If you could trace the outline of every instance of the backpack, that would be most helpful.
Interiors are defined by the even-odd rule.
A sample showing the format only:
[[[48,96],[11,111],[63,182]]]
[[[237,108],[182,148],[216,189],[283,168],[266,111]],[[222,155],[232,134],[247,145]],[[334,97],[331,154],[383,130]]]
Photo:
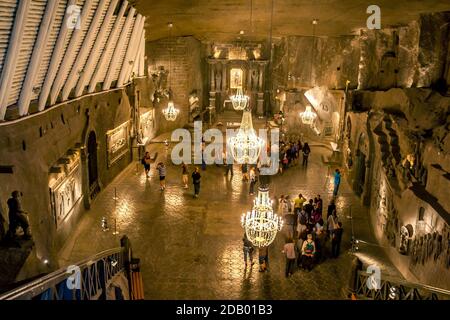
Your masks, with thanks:
[[[312,254],[314,250],[313,242],[307,242],[305,248],[305,253],[308,254]]]

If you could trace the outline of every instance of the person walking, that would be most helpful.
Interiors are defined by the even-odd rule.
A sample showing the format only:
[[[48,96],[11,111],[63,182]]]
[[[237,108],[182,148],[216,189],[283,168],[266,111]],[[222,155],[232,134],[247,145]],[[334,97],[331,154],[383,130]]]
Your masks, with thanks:
[[[341,180],[341,174],[339,169],[336,169],[334,175],[334,187],[333,196],[336,197],[337,195]]]
[[[188,169],[187,165],[183,162],[182,167],[182,181],[185,189],[189,188],[188,187]]]
[[[327,232],[330,237],[333,238],[333,235],[335,231],[338,227],[338,223],[339,221],[337,215],[336,210],[334,210],[331,216],[328,217],[327,222]]]
[[[342,224],[341,222],[338,222],[338,225],[333,234],[331,244],[331,254],[333,258],[337,258],[339,256],[340,252],[340,246],[341,244],[343,231]]]
[[[304,143],[302,151],[303,153],[303,160],[302,164],[303,166],[307,166],[308,162],[308,158],[311,151],[311,150],[307,142]]]
[[[24,195],[20,192],[16,190],[12,192],[11,197],[7,201],[9,212],[9,225],[8,236],[12,239],[14,239],[16,235],[16,229],[20,226],[23,230],[24,233],[23,238],[25,240],[31,240],[31,234],[29,221],[27,213],[22,208],[20,198]]]
[[[288,238],[284,246],[282,251],[286,256],[286,263],[285,274],[286,278],[291,276],[293,272],[293,268],[295,264],[296,255],[295,254],[295,246],[293,241],[292,238]]]
[[[241,167],[242,175],[242,181],[249,181],[248,166],[247,162],[246,164],[245,162],[244,165],[243,163]]]
[[[253,245],[249,239],[248,238],[246,233],[244,231],[243,242],[243,247],[244,257],[245,269],[247,266],[247,260],[249,260],[252,267],[254,264],[253,259],[253,255],[254,249]]]
[[[164,191],[166,187],[165,179],[166,175],[166,168],[164,164],[165,163],[159,162],[157,166],[158,174],[159,174],[160,186],[161,191]]]
[[[201,176],[198,167],[195,167],[193,174],[192,172],[192,177],[194,188],[194,198],[198,198],[200,189],[200,184]]]
[[[264,246],[266,247],[261,247],[258,249],[259,257],[259,266],[260,264],[259,272],[263,272],[267,271],[268,267],[268,246]]]
[[[316,250],[315,248],[315,244],[312,238],[312,234],[308,234],[307,236],[307,240],[303,242],[302,249],[302,268],[305,270],[311,271],[313,267],[314,259],[314,255]]]
[[[254,194],[254,190],[256,182],[257,182],[257,178],[256,174],[255,169],[253,166],[250,170],[249,176],[250,182],[249,194],[252,195]]]
[[[149,177],[150,167],[151,162],[151,158],[149,152],[145,152],[145,154],[141,161],[141,162],[144,167],[145,173],[147,178]]]

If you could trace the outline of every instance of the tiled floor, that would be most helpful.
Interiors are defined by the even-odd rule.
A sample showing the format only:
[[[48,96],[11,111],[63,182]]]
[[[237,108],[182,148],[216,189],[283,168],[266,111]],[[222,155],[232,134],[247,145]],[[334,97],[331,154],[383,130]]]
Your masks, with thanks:
[[[237,165],[233,179],[224,177],[224,167],[209,166],[202,174],[202,183],[199,199],[193,199],[193,186],[189,183],[189,189],[183,189],[181,182],[181,168],[172,165],[169,159],[170,148],[167,152],[163,144],[151,144],[148,149],[152,152],[158,151],[158,161],[163,161],[168,165],[167,176],[167,188],[163,193],[159,189],[159,182],[154,164],[150,176],[147,180],[139,163],[134,162],[123,172],[98,196],[91,210],[87,212],[60,255],[60,263],[64,265],[81,260],[94,253],[117,246],[121,235],[127,234],[132,242],[134,255],[140,258],[146,299],[343,299],[341,289],[347,285],[352,256],[349,252],[351,231],[350,206],[353,217],[353,229],[356,237],[374,243],[374,239],[371,233],[366,209],[361,206],[358,198],[351,192],[344,179],[337,202],[339,215],[344,224],[343,253],[337,260],[326,260],[310,272],[298,271],[290,278],[284,278],[284,257],[281,251],[285,239],[281,232],[269,249],[270,272],[259,274],[257,264],[245,271],[242,250],[242,232],[240,217],[242,213],[251,209],[253,197],[248,194],[248,183],[243,183]],[[272,178],[270,194],[273,198],[282,194],[290,194],[292,199],[300,192],[309,198],[321,193],[326,210],[332,191],[332,180],[327,174],[335,168],[328,168],[322,161],[322,155],[327,155],[331,152],[324,147],[312,147],[312,154],[307,169],[298,166],[290,168],[283,174]],[[360,257],[371,263],[377,263],[384,272],[398,277],[399,273],[387,259],[382,249],[376,246],[367,246],[360,249]],[[106,216],[112,228],[107,233],[101,230],[101,218]],[[115,216],[120,236],[112,235]],[[119,197],[116,208],[113,197],[115,187]]]

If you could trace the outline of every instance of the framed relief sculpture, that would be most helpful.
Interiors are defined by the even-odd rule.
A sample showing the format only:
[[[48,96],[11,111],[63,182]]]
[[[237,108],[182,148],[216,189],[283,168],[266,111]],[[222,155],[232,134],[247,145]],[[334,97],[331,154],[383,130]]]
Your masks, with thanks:
[[[61,158],[56,165],[51,168],[49,178],[49,186],[51,206],[52,213],[57,227],[61,226],[62,222],[68,218],[73,212],[75,206],[82,196],[82,183],[80,153],[78,150],[68,152],[65,157]]]
[[[243,70],[239,68],[232,68],[230,71],[230,87],[231,89],[242,88],[243,84]]]
[[[110,167],[127,153],[129,148],[128,125],[128,121],[121,125],[111,130],[107,131],[106,136],[107,134],[107,157],[108,167]]]

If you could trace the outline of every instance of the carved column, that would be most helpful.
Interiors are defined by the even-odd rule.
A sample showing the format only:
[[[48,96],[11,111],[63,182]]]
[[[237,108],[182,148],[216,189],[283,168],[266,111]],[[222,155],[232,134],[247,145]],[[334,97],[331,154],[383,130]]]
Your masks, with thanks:
[[[216,97],[215,78],[215,67],[216,62],[211,60],[208,60],[208,62],[210,70],[210,82],[209,101],[209,107],[211,108],[215,108],[216,106]]]
[[[257,104],[257,116],[261,117],[264,116],[264,99],[263,80],[265,63],[258,63],[259,71],[258,85]]]
[[[371,164],[370,160],[366,160],[365,165],[365,176],[364,187],[363,192],[361,198],[364,205],[370,205],[370,195],[371,189],[370,191],[371,185],[370,180],[371,182],[370,172]]]

